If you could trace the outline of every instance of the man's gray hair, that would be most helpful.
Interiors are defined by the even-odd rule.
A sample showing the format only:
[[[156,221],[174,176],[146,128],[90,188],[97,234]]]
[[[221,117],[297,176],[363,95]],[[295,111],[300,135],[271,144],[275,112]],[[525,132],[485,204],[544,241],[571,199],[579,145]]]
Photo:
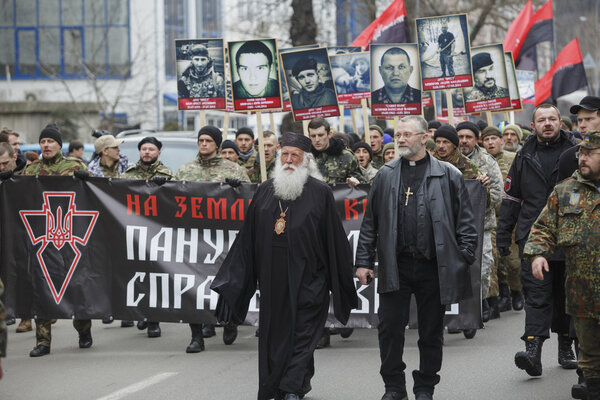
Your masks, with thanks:
[[[426,120],[422,117],[420,116],[413,115],[409,116],[401,117],[400,122],[414,122],[415,125],[420,133],[427,133],[428,131],[428,124]]]

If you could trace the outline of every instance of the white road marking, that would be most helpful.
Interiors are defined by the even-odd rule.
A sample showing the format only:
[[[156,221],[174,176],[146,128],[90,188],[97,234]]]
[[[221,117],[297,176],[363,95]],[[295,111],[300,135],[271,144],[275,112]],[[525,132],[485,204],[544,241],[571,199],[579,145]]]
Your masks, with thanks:
[[[142,390],[148,387],[158,383],[173,376],[179,374],[176,372],[164,372],[166,373],[161,373],[136,383],[114,392],[106,396],[102,397],[96,400],[118,400],[123,398],[129,395]]]

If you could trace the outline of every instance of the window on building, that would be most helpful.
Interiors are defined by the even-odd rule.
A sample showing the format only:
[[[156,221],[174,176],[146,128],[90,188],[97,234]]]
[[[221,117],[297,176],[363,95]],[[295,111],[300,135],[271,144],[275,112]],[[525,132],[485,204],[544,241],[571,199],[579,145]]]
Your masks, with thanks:
[[[176,58],[175,39],[200,38],[218,38],[222,37],[222,20],[221,16],[222,0],[164,0],[165,30],[165,72],[167,79],[175,79],[177,71],[176,68]],[[195,34],[190,33],[194,26],[189,27],[188,20],[188,13],[195,8]]]
[[[69,78],[83,78],[91,76],[102,78],[115,78],[128,76],[130,71],[129,10],[129,0],[5,0],[0,3],[0,78],[6,79],[9,73],[13,79],[50,78],[54,77]]]

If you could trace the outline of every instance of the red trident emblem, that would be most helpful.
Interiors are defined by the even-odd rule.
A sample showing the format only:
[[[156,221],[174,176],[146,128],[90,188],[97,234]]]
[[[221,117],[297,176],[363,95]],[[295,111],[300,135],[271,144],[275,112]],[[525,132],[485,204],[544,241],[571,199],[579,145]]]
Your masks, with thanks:
[[[23,210],[19,212],[32,244],[36,245],[41,244],[36,254],[44,276],[55,301],[59,305],[82,255],[80,247],[86,246],[99,215],[99,211],[81,211],[76,209],[75,192],[43,192],[44,202],[41,210]],[[54,283],[43,255],[45,251],[60,251],[67,244],[73,252],[75,258],[63,265],[50,265],[53,270],[66,270],[66,275],[58,290]],[[49,248],[50,244],[56,249]]]

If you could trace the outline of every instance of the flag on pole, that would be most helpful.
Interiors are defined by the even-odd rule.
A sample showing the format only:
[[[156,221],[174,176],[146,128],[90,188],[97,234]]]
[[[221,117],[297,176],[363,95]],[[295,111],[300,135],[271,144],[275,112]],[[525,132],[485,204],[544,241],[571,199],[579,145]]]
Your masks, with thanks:
[[[359,46],[366,50],[371,43],[405,43],[409,42],[409,38],[408,27],[406,21],[406,12],[404,0],[394,0],[389,7],[364,30],[351,44],[351,46]]]
[[[569,94],[588,85],[578,40],[577,37],[560,51],[550,69],[542,78],[535,82],[535,105],[537,106],[543,103],[549,103],[556,104],[557,99],[562,96]]]
[[[552,0],[548,0],[533,16],[530,21],[529,28],[519,54],[515,59],[515,64],[518,69],[533,70],[537,69],[537,62],[536,45],[539,43],[553,40],[553,13]]]
[[[533,13],[532,2],[529,0],[513,21],[506,34],[503,45],[505,51],[511,51],[515,60],[517,59],[524,43],[530,28],[530,24]]]

